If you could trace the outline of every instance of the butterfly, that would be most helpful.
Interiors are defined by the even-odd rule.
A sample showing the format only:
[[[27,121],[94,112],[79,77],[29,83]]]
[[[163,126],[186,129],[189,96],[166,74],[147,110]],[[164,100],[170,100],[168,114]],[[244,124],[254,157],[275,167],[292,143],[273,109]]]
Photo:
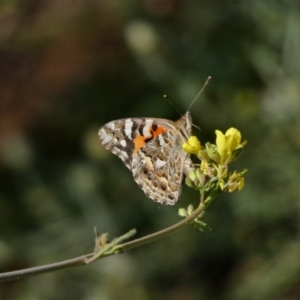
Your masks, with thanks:
[[[159,203],[173,205],[177,202],[180,195],[184,179],[188,173],[192,162],[188,153],[182,151],[182,144],[191,136],[192,126],[192,119],[189,110],[178,121],[156,118],[129,118],[112,121],[104,125],[99,131],[99,135],[101,142],[105,148],[121,158],[127,167],[132,173],[134,179],[143,191],[147,197]]]

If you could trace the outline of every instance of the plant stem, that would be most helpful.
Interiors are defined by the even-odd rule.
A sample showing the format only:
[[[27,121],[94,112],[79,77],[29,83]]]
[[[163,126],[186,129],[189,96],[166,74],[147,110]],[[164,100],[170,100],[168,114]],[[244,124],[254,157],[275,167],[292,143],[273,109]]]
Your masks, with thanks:
[[[188,224],[192,222],[198,215],[204,211],[205,207],[204,201],[202,197],[200,204],[196,210],[192,214],[181,221],[173,225],[162,230],[144,237],[125,243],[116,245],[112,242],[112,247],[107,246],[107,252],[103,252],[103,249],[98,252],[80,256],[75,258],[56,263],[54,263],[26,269],[3,273],[0,274],[0,282],[20,279],[60,270],[79,266],[86,265],[96,260],[135,248],[154,241],[159,239],[173,232],[178,230]],[[121,241],[128,237],[132,235],[133,231],[131,231],[122,236],[118,239]]]
[[[181,221],[173,225],[155,233],[151,234],[135,240],[119,245],[115,246],[116,250],[120,249],[122,251],[126,251],[154,241],[163,237],[183,227],[193,221],[200,213],[204,211],[205,206],[202,202],[198,207],[192,214]]]

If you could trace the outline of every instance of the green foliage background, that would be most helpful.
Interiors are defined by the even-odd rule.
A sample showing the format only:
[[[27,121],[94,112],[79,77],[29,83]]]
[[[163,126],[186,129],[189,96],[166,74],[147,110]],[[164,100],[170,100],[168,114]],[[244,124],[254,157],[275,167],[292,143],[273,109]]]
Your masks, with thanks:
[[[216,199],[209,208],[204,219],[214,230],[206,234],[188,227],[164,239],[127,253],[102,260],[90,266],[67,270],[18,281],[0,284],[0,299],[173,299],[228,299],[232,300],[287,299],[300,299],[300,255],[299,224],[300,200],[300,6],[297,0],[283,1],[252,0],[212,1],[154,0],[132,1],[60,1],[16,1],[3,1],[0,5],[0,260],[0,272],[8,271],[55,262],[91,252],[93,248],[93,227],[97,225],[99,232],[108,232],[112,238],[134,228],[138,230],[137,236],[144,236],[179,221],[178,208],[198,201],[198,194],[185,188],[178,205],[169,208],[148,200],[133,180],[131,174],[118,158],[104,150],[97,137],[99,127],[111,120],[129,117],[158,117],[176,120],[179,114],[161,97],[166,92],[181,112],[185,111],[210,74],[212,81],[191,109],[194,122],[202,131],[194,131],[202,141],[214,141],[214,129],[225,130],[232,126],[238,128],[248,143],[242,156],[233,166],[237,169],[247,168],[246,185],[242,192],[224,195]]]

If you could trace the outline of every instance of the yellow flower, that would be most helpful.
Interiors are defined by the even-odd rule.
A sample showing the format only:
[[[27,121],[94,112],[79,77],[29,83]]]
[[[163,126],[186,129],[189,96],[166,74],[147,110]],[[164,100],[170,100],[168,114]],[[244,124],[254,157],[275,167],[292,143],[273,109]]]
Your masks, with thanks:
[[[230,184],[229,185],[229,192],[233,192],[236,189],[238,189],[240,192],[244,186],[244,182],[243,172],[239,173],[234,172],[230,177],[229,180]]]
[[[242,143],[241,142],[241,134],[238,130],[234,128],[231,128],[226,131],[225,136],[221,131],[217,130],[215,131],[216,135],[216,144],[220,160],[219,163],[224,164],[228,163],[236,158],[236,153],[234,153],[234,151],[243,147],[246,143],[246,141]]]
[[[224,179],[222,179],[219,181],[219,185],[222,191],[225,189],[225,184]]]
[[[200,171],[201,170],[203,174],[208,175],[212,174],[211,173],[211,170],[208,163],[206,161],[202,160],[200,167]]]
[[[240,191],[241,191],[244,186],[245,181],[243,176],[246,172],[246,170],[243,171],[238,173],[239,172],[235,172],[229,175],[229,177],[227,182],[226,184],[224,178],[221,178],[220,182],[219,180],[219,187],[220,187],[222,191],[227,190],[231,193],[232,192],[237,189]]]
[[[196,136],[193,136],[189,137],[188,141],[183,143],[182,148],[184,151],[189,153],[197,155],[200,150],[201,150],[201,146],[200,142],[197,138]]]

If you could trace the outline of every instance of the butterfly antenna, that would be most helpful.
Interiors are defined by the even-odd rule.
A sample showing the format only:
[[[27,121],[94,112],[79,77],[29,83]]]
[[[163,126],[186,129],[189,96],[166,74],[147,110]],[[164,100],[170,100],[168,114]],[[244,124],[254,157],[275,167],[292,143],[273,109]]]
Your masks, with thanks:
[[[188,112],[192,106],[197,99],[200,95],[204,89],[205,88],[212,77],[210,76],[209,75],[205,83],[199,92],[193,100],[187,110]]]
[[[172,102],[168,96],[169,95],[164,94],[166,95],[163,95],[164,99],[168,101],[171,106],[178,112],[181,117],[182,115],[182,114],[179,110]]]
[[[192,126],[196,128],[200,131],[201,131],[200,127],[196,126],[198,125],[192,124]]]

